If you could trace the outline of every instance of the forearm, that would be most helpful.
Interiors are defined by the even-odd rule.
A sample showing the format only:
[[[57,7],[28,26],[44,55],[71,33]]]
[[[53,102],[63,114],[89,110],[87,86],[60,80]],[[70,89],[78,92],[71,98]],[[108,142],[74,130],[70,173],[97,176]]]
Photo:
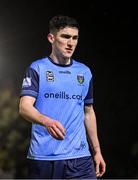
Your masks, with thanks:
[[[19,108],[19,112],[22,117],[30,122],[35,123],[42,125],[44,125],[48,122],[50,118],[49,118],[46,116],[40,113],[31,103],[26,101],[26,102],[22,99],[21,98]]]
[[[93,121],[95,120],[91,121],[90,119],[85,122],[85,123],[87,131],[89,141],[90,145],[93,150],[94,153],[99,152],[101,152],[100,147],[100,146],[97,134],[96,122]]]
[[[86,130],[87,132],[90,145],[94,153],[101,152],[100,148],[99,139],[98,141],[97,127],[96,118],[95,114],[93,110],[93,108],[90,108],[85,114],[85,122]]]
[[[39,112],[34,106],[34,104],[36,99],[32,97],[28,96],[24,96],[20,99],[19,108],[19,112],[24,118],[25,119],[33,123],[36,123],[42,125],[47,128],[48,131],[51,136],[58,140],[63,140],[65,135],[65,129],[61,123],[59,121],[52,119],[51,118],[44,115]]]
[[[104,174],[106,166],[106,165],[102,156],[102,155],[99,142],[98,137],[97,130],[97,126],[95,113],[93,109],[92,105],[88,105],[90,106],[85,106],[85,123],[86,129],[88,136],[89,142],[94,154],[95,167],[96,171],[96,175],[100,177]]]

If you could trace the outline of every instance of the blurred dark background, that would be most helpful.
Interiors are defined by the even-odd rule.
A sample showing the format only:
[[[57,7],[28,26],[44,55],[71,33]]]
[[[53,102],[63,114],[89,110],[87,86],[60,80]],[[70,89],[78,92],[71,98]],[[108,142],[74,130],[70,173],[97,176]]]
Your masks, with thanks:
[[[0,0],[0,178],[27,178],[27,162],[26,157],[30,135],[30,128],[31,124],[21,118],[18,113],[18,106],[20,90],[22,82],[23,75],[28,65],[36,59],[49,55],[50,51],[50,46],[47,40],[48,26],[49,19],[55,15],[59,14],[68,15],[76,18],[81,26],[79,43],[73,58],[76,58],[90,67],[93,72],[94,78],[94,106],[97,118],[98,131],[102,152],[107,165],[107,170],[103,178],[117,179],[122,178],[126,179],[131,178],[138,178],[138,135],[137,131],[138,123],[137,109],[138,95],[138,79],[136,62],[138,58],[137,51],[138,14],[137,9],[136,2],[131,1],[127,2],[107,1],[87,1],[77,2],[73,1],[47,0],[32,1],[26,0],[20,1]]]

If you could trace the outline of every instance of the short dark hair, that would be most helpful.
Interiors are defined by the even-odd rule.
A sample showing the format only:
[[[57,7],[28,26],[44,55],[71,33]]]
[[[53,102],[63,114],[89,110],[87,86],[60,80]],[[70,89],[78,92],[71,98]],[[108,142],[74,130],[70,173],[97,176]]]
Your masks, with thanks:
[[[74,27],[79,29],[79,25],[77,21],[75,21],[77,20],[73,18],[68,16],[58,15],[56,16],[55,16],[52,18],[51,19],[49,22],[49,30],[51,33],[55,33],[59,31],[59,30],[64,28],[67,27]]]

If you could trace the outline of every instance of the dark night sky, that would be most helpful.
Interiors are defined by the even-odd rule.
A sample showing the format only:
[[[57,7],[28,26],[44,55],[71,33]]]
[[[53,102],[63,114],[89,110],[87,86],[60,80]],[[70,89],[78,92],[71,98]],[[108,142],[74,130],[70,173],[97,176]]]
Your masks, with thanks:
[[[94,88],[95,104],[94,104],[98,122],[99,137],[103,151],[103,153],[107,163],[107,172],[105,177],[114,178],[131,178],[135,176],[138,163],[136,163],[136,157],[131,154],[136,142],[138,143],[137,122],[137,115],[138,85],[137,81],[138,79],[136,61],[138,57],[137,52],[137,45],[138,15],[135,3],[132,1],[128,3],[124,3],[109,1],[98,2],[88,1],[78,2],[78,4],[74,4],[73,1],[62,1],[58,0],[50,1],[32,1],[26,0],[20,1],[0,0],[0,80],[4,80],[12,77],[19,84],[21,83],[22,77],[26,67],[34,60],[43,56],[49,55],[50,47],[46,37],[48,31],[47,27],[49,18],[57,14],[63,14],[73,16],[79,21],[81,29],[80,34],[79,44],[74,56],[91,67],[94,74]]]

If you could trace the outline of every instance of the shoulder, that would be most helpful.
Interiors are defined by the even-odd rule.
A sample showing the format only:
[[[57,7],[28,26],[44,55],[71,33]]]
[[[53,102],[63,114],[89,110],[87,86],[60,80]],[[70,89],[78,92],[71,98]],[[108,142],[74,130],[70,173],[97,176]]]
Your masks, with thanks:
[[[47,61],[47,57],[43,58],[41,58],[33,61],[30,65],[30,67],[35,69],[36,68],[37,68],[42,65],[46,63]]]
[[[80,68],[84,71],[88,73],[92,74],[92,69],[87,65],[77,60],[74,60],[73,58],[73,63],[76,67]]]
[[[41,70],[46,63],[47,65],[48,60],[47,59],[49,58],[45,57],[43,58],[37,59],[31,62],[28,67],[27,69],[31,69],[36,71],[38,74],[40,72],[40,68]]]
[[[37,59],[31,62],[26,69],[26,71],[33,71],[34,72],[35,71],[39,74],[41,67],[43,67],[43,65],[47,63],[47,57],[42,58],[38,59]]]

